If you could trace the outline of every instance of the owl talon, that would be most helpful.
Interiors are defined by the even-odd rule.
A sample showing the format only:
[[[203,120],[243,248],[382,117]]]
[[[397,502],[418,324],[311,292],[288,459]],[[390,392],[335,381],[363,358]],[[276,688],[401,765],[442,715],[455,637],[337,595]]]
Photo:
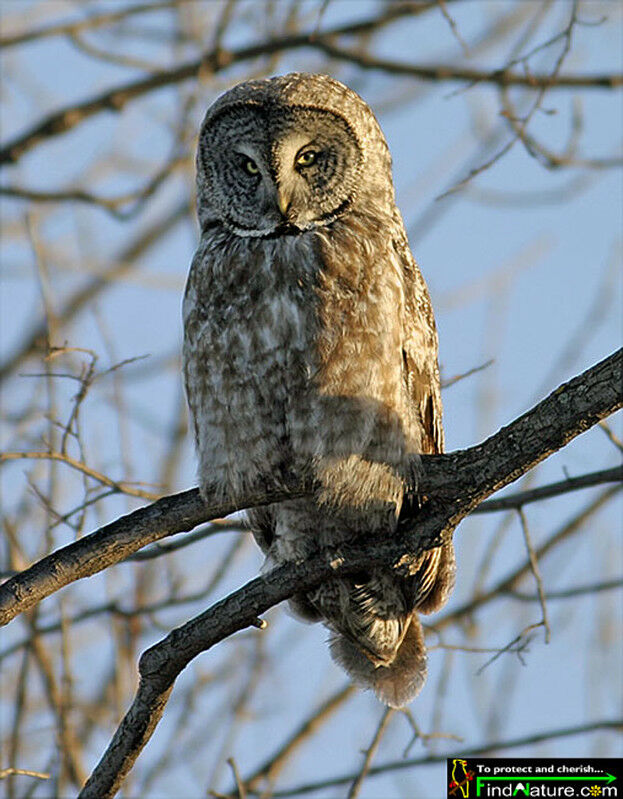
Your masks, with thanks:
[[[263,630],[267,628],[268,624],[265,620],[258,617],[251,621],[251,625],[258,629]]]
[[[345,559],[339,546],[331,546],[329,545],[324,548],[324,553],[327,558],[330,567],[335,571],[336,571],[344,565]]]
[[[419,457],[413,456],[409,462],[406,471],[406,476],[404,482],[404,488],[405,492],[403,502],[407,504],[409,508],[417,509],[421,507],[425,498],[418,491],[421,473],[421,461]]]

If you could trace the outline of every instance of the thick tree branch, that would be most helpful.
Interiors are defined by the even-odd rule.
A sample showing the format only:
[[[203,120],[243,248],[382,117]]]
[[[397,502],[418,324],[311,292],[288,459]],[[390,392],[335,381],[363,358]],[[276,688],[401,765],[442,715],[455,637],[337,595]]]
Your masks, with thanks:
[[[416,519],[406,519],[396,540],[346,546],[331,560],[325,553],[301,564],[287,564],[262,577],[257,578],[182,627],[172,631],[164,640],[145,652],[140,661],[141,682],[136,697],[101,761],[82,792],[82,797],[112,797],[157,725],[177,675],[198,654],[224,638],[255,623],[259,615],[297,591],[304,591],[336,574],[384,563],[405,571],[423,550],[447,538],[461,519],[490,494],[509,483],[594,424],[623,405],[623,351],[619,351],[562,386],[527,413],[477,447],[443,456],[423,458],[419,490],[425,501]],[[311,487],[292,485],[273,490],[259,486],[254,494],[239,501],[215,501],[203,505],[196,491],[162,499],[53,554],[7,582],[0,591],[4,621],[71,581],[103,569],[146,544],[234,510],[307,493]]]
[[[58,550],[9,580],[0,587],[0,624],[5,624],[15,616],[71,582],[97,573],[122,560],[147,545],[167,536],[191,530],[204,522],[227,515],[241,509],[305,494],[293,485],[290,491],[283,488],[275,490],[260,489],[258,494],[244,502],[216,501],[205,504],[196,489],[165,497],[116,520],[88,536]]]
[[[471,119],[477,153],[465,153],[465,135],[444,143],[438,180],[453,157],[466,162],[456,180],[499,159],[509,139],[538,167],[611,167],[616,152],[592,153],[581,107],[563,107],[568,125],[557,148],[546,141],[553,102],[599,96],[610,107],[623,88],[623,70],[614,62],[571,64],[578,36],[599,47],[613,20],[582,14],[581,0],[516,1],[462,29],[468,0],[398,0],[337,8],[326,0],[313,8],[301,2],[248,4],[238,0],[126,0],[117,8],[76,6],[69,14],[16,14],[0,32],[0,47],[13,47],[15,85],[29,96],[34,92],[18,66],[30,48],[52,59],[64,45],[69,61],[98,68],[103,77],[74,96],[52,99],[15,118],[0,139],[0,168],[10,164],[0,188],[12,205],[7,234],[18,242],[26,236],[42,313],[29,314],[0,365],[0,377],[19,390],[18,372],[31,372],[32,393],[6,410],[16,438],[0,455],[0,474],[15,486],[3,518],[6,557],[0,571],[0,625],[13,621],[1,654],[12,698],[3,775],[10,795],[50,772],[53,795],[107,796],[155,792],[180,758],[197,772],[195,782],[233,799],[264,795],[294,796],[357,793],[365,774],[367,789],[408,778],[409,769],[445,759],[462,708],[448,699],[459,660],[497,661],[510,671],[520,666],[546,610],[577,614],[589,600],[605,607],[623,585],[623,573],[600,572],[597,558],[590,578],[568,579],[551,591],[551,562],[575,548],[600,519],[607,526],[623,493],[623,448],[614,435],[596,428],[621,421],[623,362],[622,352],[600,364],[577,357],[583,345],[607,325],[607,300],[597,292],[593,309],[569,336],[546,383],[510,405],[486,435],[460,443],[465,451],[412,459],[398,530],[390,536],[358,536],[308,553],[309,562],[282,563],[279,572],[230,581],[252,535],[243,508],[281,501],[315,502],[320,489],[302,469],[278,483],[269,471],[243,495],[210,481],[206,498],[175,484],[187,426],[183,391],[166,405],[140,401],[154,375],[179,371],[179,354],[170,349],[128,369],[113,304],[105,303],[91,325],[112,366],[109,370],[70,325],[96,297],[137,282],[160,296],[170,285],[165,261],[157,275],[135,278],[151,248],[172,231],[186,240],[196,227],[191,176],[175,159],[187,159],[193,121],[204,102],[232,82],[291,69],[327,70],[361,90],[388,84],[374,110],[383,116],[408,105],[415,113],[428,92],[448,92],[456,107],[490,94],[494,101]],[[445,610],[422,620],[429,656],[441,668],[439,683],[430,677],[426,695],[434,702],[432,721],[424,731],[407,709],[405,737],[357,774],[363,756],[337,774],[295,772],[301,746],[322,749],[323,729],[366,697],[350,680],[323,703],[300,704],[287,731],[252,764],[231,746],[248,728],[244,710],[261,706],[280,642],[282,600],[373,568],[402,576],[412,572],[421,552],[451,537],[465,515],[499,513],[462,529],[457,545],[491,534],[471,591],[456,592]],[[69,153],[101,120],[116,129],[134,114],[147,115],[170,145],[167,158],[155,166],[135,140],[131,160],[124,140],[90,150],[79,176],[61,186],[37,184],[27,170],[58,147]],[[566,736],[613,738],[623,730],[623,719],[584,713],[580,709],[566,728],[510,730],[507,740],[465,740],[479,752],[565,745]],[[95,634],[107,638],[96,681],[81,681],[81,653]],[[47,215],[78,212],[78,237],[56,237]],[[408,46],[422,24],[439,34],[427,52]],[[514,631],[496,643],[496,609],[518,622]],[[101,400],[113,423],[101,449],[96,431]],[[537,203],[561,204],[580,183],[538,196]],[[467,624],[483,633],[478,646],[451,638]],[[30,732],[43,720],[49,745],[33,749]],[[536,468],[531,468],[592,424],[595,429]],[[220,721],[212,732],[200,717],[207,701]],[[408,752],[433,739],[447,739],[439,751]],[[201,730],[208,731],[213,763],[206,762]],[[38,214],[24,226],[18,213],[34,205]],[[535,540],[523,551],[520,520]],[[503,716],[513,697],[506,691],[497,710]],[[102,221],[110,236],[81,223]],[[535,407],[537,402],[574,375],[580,375]],[[601,358],[622,344],[616,341],[597,351]],[[207,480],[221,475],[215,463],[207,465]],[[469,578],[459,557],[458,586]],[[113,577],[113,594],[96,598]],[[581,697],[581,678],[567,693]],[[153,457],[145,474],[145,441]],[[227,529],[218,541],[199,543]]]
[[[0,164],[16,162],[23,154],[45,140],[70,130],[90,117],[105,110],[120,111],[129,101],[161,88],[195,78],[201,74],[215,75],[235,64],[304,48],[318,49],[334,58],[356,64],[360,67],[411,76],[421,80],[445,82],[491,83],[500,86],[518,85],[534,89],[567,89],[572,88],[595,89],[612,89],[623,85],[623,74],[575,75],[542,75],[517,72],[504,68],[492,71],[440,64],[409,64],[373,58],[357,52],[340,48],[334,42],[335,36],[369,34],[402,17],[415,15],[438,5],[436,1],[428,3],[390,3],[382,14],[369,19],[336,27],[320,33],[316,30],[276,37],[253,45],[227,51],[219,47],[185,63],[112,88],[100,94],[52,113],[0,148]]]
[[[619,351],[557,389],[546,399],[478,446],[446,455],[422,457],[419,495],[428,498],[415,519],[405,519],[401,527],[404,538],[349,554],[354,558],[374,558],[375,562],[393,562],[406,553],[417,554],[451,535],[458,522],[491,494],[509,484],[578,435],[623,406],[623,349]],[[16,615],[73,581],[96,573],[163,537],[190,530],[202,523],[238,510],[305,495],[313,488],[293,479],[286,485],[257,487],[245,497],[220,501],[215,488],[210,502],[203,504],[196,489],[160,499],[53,553],[7,581],[0,589],[0,624],[6,624]],[[311,581],[320,581],[326,574],[326,563],[313,561]],[[352,567],[350,555],[346,562]],[[314,562],[319,571],[313,572]]]

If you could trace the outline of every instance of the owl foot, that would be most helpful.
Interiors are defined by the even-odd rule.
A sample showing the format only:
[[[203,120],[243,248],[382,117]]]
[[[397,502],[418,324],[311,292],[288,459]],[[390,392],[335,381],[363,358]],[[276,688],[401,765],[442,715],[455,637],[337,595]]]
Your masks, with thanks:
[[[419,508],[422,504],[422,499],[419,494],[418,490],[420,482],[420,478],[422,473],[421,460],[418,455],[413,455],[408,462],[406,469],[406,473],[404,481],[404,489],[405,493],[403,501],[407,502],[414,508]]]

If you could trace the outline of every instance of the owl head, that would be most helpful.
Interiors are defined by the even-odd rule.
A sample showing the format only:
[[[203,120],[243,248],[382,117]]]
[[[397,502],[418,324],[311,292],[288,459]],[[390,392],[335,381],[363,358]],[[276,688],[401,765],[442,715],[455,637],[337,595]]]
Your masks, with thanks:
[[[208,110],[200,131],[197,154],[197,189],[199,218],[202,230],[219,223],[238,236],[262,237],[300,233],[324,226],[366,204],[393,206],[391,160],[386,142],[372,111],[358,95],[339,82],[325,75],[295,73],[283,76],[241,83],[222,95]]]

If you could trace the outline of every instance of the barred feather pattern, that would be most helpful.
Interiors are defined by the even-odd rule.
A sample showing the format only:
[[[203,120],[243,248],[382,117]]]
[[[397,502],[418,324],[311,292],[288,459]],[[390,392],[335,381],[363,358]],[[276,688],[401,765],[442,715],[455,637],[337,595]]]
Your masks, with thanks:
[[[217,482],[223,494],[243,495],[248,486],[308,473],[315,478],[316,495],[250,511],[249,517],[255,538],[266,555],[266,568],[326,551],[339,555],[341,545],[368,537],[394,536],[406,486],[414,481],[414,457],[443,450],[436,329],[428,292],[410,249],[394,199],[389,151],[372,112],[355,93],[326,76],[298,74],[238,86],[218,100],[205,117],[198,148],[198,198],[202,237],[189,274],[184,301],[184,377],[199,461],[200,490]],[[418,694],[426,676],[426,653],[418,612],[431,612],[445,603],[455,581],[452,543],[425,553],[409,578],[383,568],[332,580],[290,600],[294,610],[305,619],[322,622],[329,628],[331,656],[362,686],[373,689],[381,701],[398,708]],[[244,146],[243,157],[252,157],[261,175],[252,198],[240,199],[250,181],[230,186],[237,173],[228,160],[232,146]],[[287,169],[301,142],[310,139],[332,152],[312,176]],[[284,220],[284,191],[293,197]],[[254,209],[243,218],[241,206]]]

